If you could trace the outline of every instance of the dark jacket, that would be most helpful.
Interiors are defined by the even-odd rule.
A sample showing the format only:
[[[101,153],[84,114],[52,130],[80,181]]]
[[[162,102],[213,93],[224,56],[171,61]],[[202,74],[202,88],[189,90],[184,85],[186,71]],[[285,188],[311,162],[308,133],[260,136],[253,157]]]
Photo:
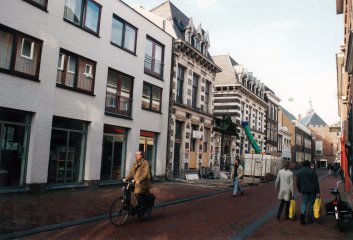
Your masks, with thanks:
[[[139,181],[139,185],[135,183],[135,189],[134,193],[137,194],[137,193],[144,194],[148,194],[151,192],[149,191],[150,185],[150,178],[151,180],[149,165],[148,161],[145,159],[141,159],[141,161],[139,162],[135,162],[132,167],[129,174],[126,178],[129,180],[134,179],[135,181]]]
[[[315,171],[313,170],[308,166],[309,167],[304,167],[297,171],[297,188],[300,193],[320,193],[320,189],[319,184],[318,177]]]

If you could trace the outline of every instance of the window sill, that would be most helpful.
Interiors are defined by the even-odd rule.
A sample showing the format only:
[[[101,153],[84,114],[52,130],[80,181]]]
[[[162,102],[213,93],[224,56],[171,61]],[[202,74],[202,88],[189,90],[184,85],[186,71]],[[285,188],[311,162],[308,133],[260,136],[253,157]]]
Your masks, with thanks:
[[[158,76],[154,74],[149,71],[145,71],[147,70],[145,68],[144,73],[159,80],[164,81],[162,76]]]
[[[112,113],[108,112],[105,112],[105,115],[113,117],[121,118],[129,120],[133,120],[133,118],[129,116],[117,114]]]
[[[23,1],[28,3],[38,8],[43,11],[48,13],[47,6],[48,5],[44,6],[40,4],[38,4],[30,0],[23,0]]]
[[[110,42],[112,46],[113,44],[113,46],[118,48],[128,53],[137,57],[136,52],[133,52],[118,45],[111,41],[112,42]]]
[[[78,89],[76,88],[70,87],[57,83],[56,82],[56,86],[63,89],[69,90],[75,92],[84,94],[95,97],[95,94],[94,93],[83,90]]]
[[[78,25],[72,22],[71,21],[64,18],[63,19],[64,21],[84,31],[97,37],[98,38],[100,38],[99,33],[100,32],[96,33],[94,32],[86,29],[84,28],[80,25]]]
[[[0,72],[11,75],[22,78],[36,82],[40,82],[40,81],[37,76],[28,75],[28,74],[20,72],[4,69],[0,68]]]
[[[162,115],[163,113],[161,111],[157,111],[145,108],[142,108],[142,110],[145,110],[150,112],[157,113]]]

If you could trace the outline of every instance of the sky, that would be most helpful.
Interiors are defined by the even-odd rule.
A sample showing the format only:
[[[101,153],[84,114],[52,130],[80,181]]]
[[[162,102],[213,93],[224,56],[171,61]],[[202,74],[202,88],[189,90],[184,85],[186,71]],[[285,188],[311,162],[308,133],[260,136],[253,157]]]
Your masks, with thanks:
[[[336,15],[336,0],[330,0],[198,0],[172,0],[171,2],[187,16],[193,18],[193,22],[197,26],[201,23],[203,29],[208,30],[210,35],[210,46],[209,51],[212,56],[228,54],[251,72],[258,79],[275,92],[281,100],[280,105],[296,116],[304,116],[310,107],[309,103],[311,99],[313,109],[326,123],[331,124],[338,122],[336,55],[343,43],[343,15]],[[159,5],[166,0],[122,0],[132,6],[141,5],[146,9],[150,9]]]

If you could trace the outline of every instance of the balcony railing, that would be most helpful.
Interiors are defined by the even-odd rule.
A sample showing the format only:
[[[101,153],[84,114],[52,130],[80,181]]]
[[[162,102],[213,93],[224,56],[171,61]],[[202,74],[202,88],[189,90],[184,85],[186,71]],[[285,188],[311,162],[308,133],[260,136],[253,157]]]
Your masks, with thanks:
[[[106,103],[105,112],[107,113],[125,116],[131,118],[132,110],[132,99],[107,93],[106,99]]]
[[[148,55],[145,55],[145,60],[144,64],[145,72],[154,76],[159,77],[157,78],[162,78],[163,74],[163,70],[164,64],[160,61],[155,59]]]

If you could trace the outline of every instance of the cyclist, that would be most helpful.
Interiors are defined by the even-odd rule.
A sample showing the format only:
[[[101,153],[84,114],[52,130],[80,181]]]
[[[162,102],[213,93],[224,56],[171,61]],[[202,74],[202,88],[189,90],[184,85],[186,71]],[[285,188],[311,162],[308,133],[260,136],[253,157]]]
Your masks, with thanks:
[[[134,180],[135,188],[134,193],[136,197],[137,203],[136,208],[133,208],[131,214],[134,215],[140,211],[144,212],[146,210],[154,206],[154,202],[155,198],[153,194],[150,191],[150,186],[151,174],[150,167],[148,161],[144,157],[144,153],[141,151],[136,151],[135,156],[136,161],[133,165],[128,176],[125,177],[124,181]]]

